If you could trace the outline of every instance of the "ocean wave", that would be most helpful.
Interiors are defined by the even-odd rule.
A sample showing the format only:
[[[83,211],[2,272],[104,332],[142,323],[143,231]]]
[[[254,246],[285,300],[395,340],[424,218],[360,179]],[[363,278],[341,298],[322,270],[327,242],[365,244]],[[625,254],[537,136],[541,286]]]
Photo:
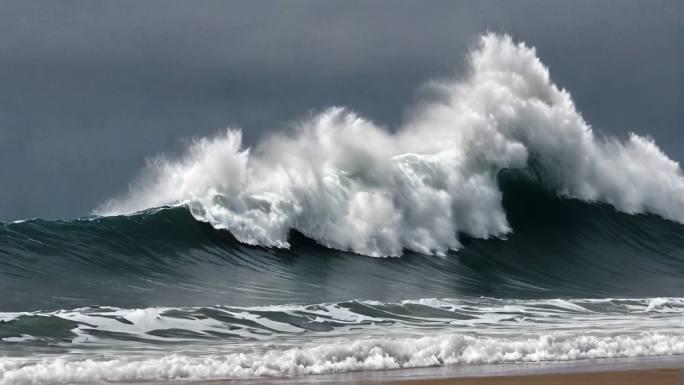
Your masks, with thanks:
[[[323,247],[296,232],[289,234],[290,249],[254,247],[238,242],[230,233],[194,219],[189,208],[183,206],[158,208],[128,215],[65,221],[28,220],[20,223],[0,224],[1,247],[0,288],[6,295],[0,298],[0,308],[7,310],[35,310],[62,309],[104,304],[122,307],[236,305],[337,302],[352,298],[397,301],[405,298],[479,296],[518,298],[643,296],[678,296],[684,289],[684,233],[682,225],[650,215],[629,215],[618,212],[608,205],[561,198],[529,170],[503,170],[497,178],[508,222],[515,231],[504,240],[460,237],[465,247],[440,259],[411,251],[396,259],[360,258],[356,255]]]
[[[288,236],[293,229],[327,247],[373,256],[400,256],[405,250],[440,255],[463,246],[458,234],[479,238],[506,237],[512,230],[503,207],[497,176],[501,170],[533,168],[560,196],[607,203],[626,213],[650,213],[684,223],[684,178],[678,164],[663,154],[651,139],[632,134],[625,140],[597,135],[575,107],[569,93],[552,82],[547,68],[540,61],[534,49],[505,35],[486,34],[468,57],[471,66],[463,79],[430,83],[437,96],[415,108],[411,117],[393,133],[343,108],[331,108],[300,123],[290,135],[273,135],[252,149],[243,148],[240,130],[230,130],[224,135],[196,140],[181,160],[154,159],[126,197],[108,201],[95,211],[103,216],[129,213],[173,202],[187,202],[196,218],[231,232],[241,243],[274,247],[290,247]]]

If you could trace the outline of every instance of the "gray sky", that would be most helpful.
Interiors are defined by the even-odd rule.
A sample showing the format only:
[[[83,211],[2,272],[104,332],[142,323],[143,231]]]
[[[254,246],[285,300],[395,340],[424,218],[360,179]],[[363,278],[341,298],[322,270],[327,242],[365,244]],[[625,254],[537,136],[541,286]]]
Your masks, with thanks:
[[[249,144],[265,132],[282,128],[287,122],[330,105],[345,105],[389,128],[402,120],[402,112],[417,96],[417,89],[425,80],[459,73],[469,46],[485,31],[507,32],[537,48],[539,56],[550,69],[554,81],[570,91],[580,111],[595,128],[623,137],[630,131],[651,135],[672,159],[684,161],[684,1],[670,1],[368,1],[154,1],[0,1],[0,221],[30,217],[69,218],[88,214],[97,204],[124,191],[149,157],[161,152],[178,153],[185,137],[213,135],[229,126],[242,126]]]

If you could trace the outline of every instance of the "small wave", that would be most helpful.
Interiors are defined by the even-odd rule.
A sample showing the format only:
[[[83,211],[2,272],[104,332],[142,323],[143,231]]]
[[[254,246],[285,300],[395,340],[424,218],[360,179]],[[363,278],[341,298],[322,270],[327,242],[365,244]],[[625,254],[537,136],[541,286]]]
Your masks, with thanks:
[[[9,345],[17,352],[24,345],[34,346],[48,337],[36,333],[41,321],[46,323],[45,332],[53,333],[49,351],[31,350],[38,357],[7,356],[0,358],[0,384],[5,385],[109,381],[124,382],[182,379],[191,380],[289,376],[354,371],[426,367],[454,364],[510,363],[678,355],[684,354],[684,335],[679,327],[684,308],[683,298],[512,300],[480,299],[428,299],[390,303],[371,301],[352,301],[335,304],[266,306],[241,308],[234,307],[154,309],[85,308],[68,311],[1,314],[0,335],[14,328],[16,335],[2,338],[0,346]],[[65,322],[60,332],[56,318]],[[143,354],[135,353],[147,344]]]
[[[530,335],[540,335],[551,330],[565,330],[571,334],[580,331],[602,334],[631,334],[642,328],[671,332],[678,331],[672,321],[680,320],[684,310],[684,298],[658,298],[636,299],[580,299],[506,300],[490,298],[406,300],[394,303],[359,300],[328,304],[236,307],[232,306],[126,309],[111,307],[93,307],[70,310],[0,313],[0,347],[42,346],[73,350],[129,346],[130,350],[145,344],[203,350],[228,343],[256,347],[272,342],[284,343],[340,336],[361,338],[374,335],[383,336],[390,330],[394,334],[424,334],[448,329],[453,332],[484,336],[517,335],[522,328]]]
[[[166,380],[193,380],[274,377],[356,371],[427,367],[454,364],[480,364],[578,360],[585,359],[663,356],[684,354],[684,337],[645,333],[640,336],[597,337],[592,335],[570,338],[543,336],[536,338],[482,338],[454,335],[397,339],[370,339],[344,343],[335,343],[271,352],[263,355],[236,354],[195,357],[174,354],[158,358],[72,361],[68,359],[45,359],[29,364],[10,359],[0,359],[0,385],[65,383],[86,383],[99,381],[124,382]]]

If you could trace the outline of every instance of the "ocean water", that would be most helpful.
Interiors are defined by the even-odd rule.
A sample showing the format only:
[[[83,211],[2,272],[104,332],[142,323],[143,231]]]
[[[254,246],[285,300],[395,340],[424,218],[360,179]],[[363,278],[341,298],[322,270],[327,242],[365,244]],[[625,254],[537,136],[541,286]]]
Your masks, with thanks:
[[[104,202],[90,217],[67,220],[28,219],[0,225],[0,384],[126,382],[303,376],[326,373],[502,363],[569,362],[605,358],[655,359],[684,353],[684,177],[678,164],[662,153],[651,139],[632,134],[624,138],[605,137],[591,127],[575,108],[569,92],[556,86],[533,49],[506,36],[487,34],[469,54],[470,69],[464,77],[431,82],[434,97],[416,106],[404,125],[391,132],[343,108],[330,108],[301,122],[288,133],[268,138],[253,148],[244,148],[238,129],[217,137],[198,139],[181,159],[153,158],[127,194]]]

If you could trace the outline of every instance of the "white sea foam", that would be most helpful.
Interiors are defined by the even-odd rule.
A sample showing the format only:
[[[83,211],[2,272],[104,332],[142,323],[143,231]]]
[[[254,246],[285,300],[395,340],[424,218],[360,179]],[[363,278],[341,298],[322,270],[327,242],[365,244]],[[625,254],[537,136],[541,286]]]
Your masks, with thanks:
[[[29,363],[14,358],[0,358],[0,385],[59,383],[75,383],[105,381],[147,381],[173,379],[210,379],[300,375],[365,370],[376,370],[435,366],[447,364],[500,363],[511,362],[535,362],[553,360],[572,360],[611,357],[636,357],[684,354],[684,336],[645,333],[633,336],[555,336],[547,335],[531,338],[487,338],[458,335],[445,335],[417,338],[391,338],[356,340],[348,342],[340,341],[281,350],[274,350],[261,354],[218,354],[201,357],[184,356],[176,354],[147,359],[76,360],[65,358],[51,358]]]
[[[240,242],[287,248],[289,229],[295,229],[326,246],[373,256],[397,256],[405,249],[430,254],[441,254],[459,247],[458,232],[481,238],[502,236],[510,231],[495,178],[500,169],[525,167],[532,156],[543,170],[547,183],[556,186],[559,194],[589,201],[606,202],[627,213],[649,212],[684,223],[684,178],[678,164],[663,154],[651,139],[632,134],[625,140],[597,135],[577,111],[569,93],[553,84],[548,71],[531,48],[508,37],[487,33],[471,53],[468,75],[458,80],[431,83],[439,97],[416,108],[412,116],[393,134],[343,108],[331,108],[299,124],[294,133],[269,137],[252,150],[243,148],[240,130],[230,130],[217,138],[196,140],[181,160],[153,159],[142,177],[133,185],[127,196],[109,201],[96,211],[105,215],[124,214],[173,202],[189,203],[196,218],[230,231]]]
[[[455,333],[487,335],[517,334],[521,328],[534,335],[541,335],[552,329],[600,334],[612,333],[627,334],[646,329],[666,333],[676,333],[684,321],[684,302],[683,298],[509,300],[479,298],[475,299],[430,299],[406,300],[399,303],[384,303],[376,301],[355,301],[338,303],[307,305],[283,305],[244,307],[203,307],[134,309],[108,308],[85,308],[44,312],[0,313],[0,324],[15,324],[14,332],[0,340],[15,343],[14,347],[37,340],[60,344],[69,349],[121,346],[131,341],[168,344],[177,343],[186,345],[198,342],[197,349],[227,342],[252,343],[272,343],[306,335],[309,340],[343,335],[356,338],[387,333],[389,324],[395,334],[423,334],[446,328]],[[24,334],[43,330],[39,325],[50,326],[36,335]],[[32,325],[24,331],[21,325]],[[68,321],[55,323],[57,319]]]
[[[684,312],[684,298],[503,300],[490,298],[468,299],[423,299],[389,303],[373,301],[356,301],[333,304],[198,308],[150,308],[146,309],[86,308],[48,312],[0,313],[0,320],[15,322],[17,328],[27,321],[34,336],[23,333],[2,338],[0,346],[10,352],[48,344],[58,349],[42,358],[11,354],[0,358],[0,385],[181,379],[244,378],[420,367],[454,364],[554,361],[567,361],[592,358],[637,357],[684,354],[684,333],[681,328]]]

